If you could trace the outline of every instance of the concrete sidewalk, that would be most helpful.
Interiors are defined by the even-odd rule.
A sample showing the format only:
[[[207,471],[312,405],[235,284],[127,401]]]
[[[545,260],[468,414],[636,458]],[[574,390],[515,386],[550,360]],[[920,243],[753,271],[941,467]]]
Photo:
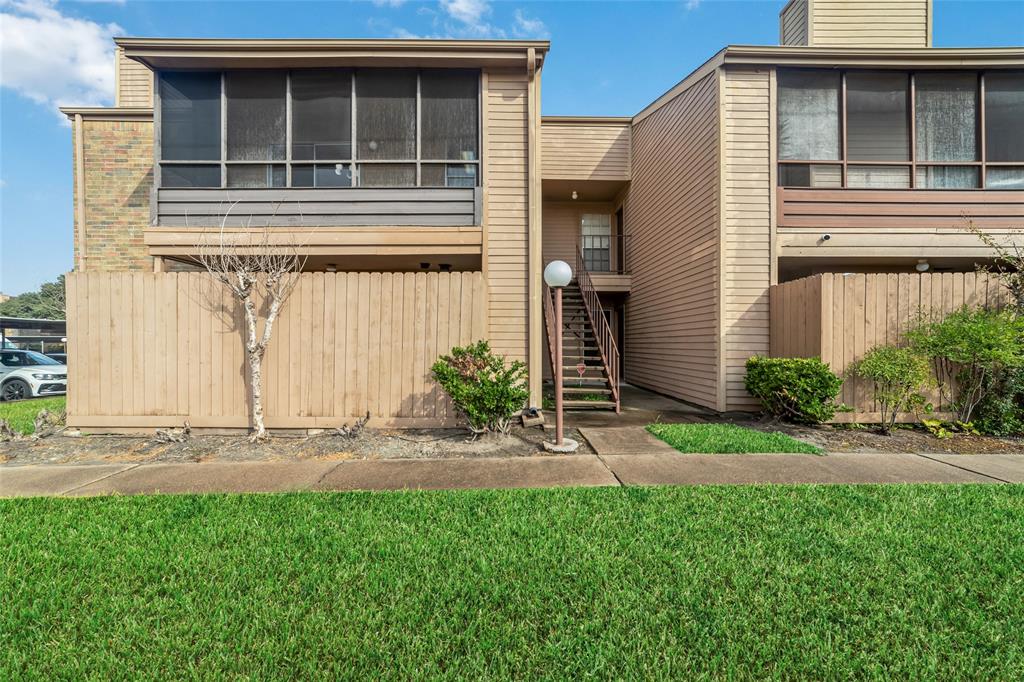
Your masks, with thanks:
[[[541,456],[514,458],[407,460],[361,460],[340,462],[295,461],[223,463],[125,464],[0,466],[0,497],[174,493],[257,492],[496,488],[587,486],[791,483],[841,484],[884,483],[1024,483],[1024,455],[923,455],[895,454],[773,455],[684,455],[672,451],[614,455]]]

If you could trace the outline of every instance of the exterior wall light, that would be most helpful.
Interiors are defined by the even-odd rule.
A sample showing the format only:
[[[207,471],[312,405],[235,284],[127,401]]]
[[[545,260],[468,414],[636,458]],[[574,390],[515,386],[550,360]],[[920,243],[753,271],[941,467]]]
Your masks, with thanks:
[[[550,262],[546,267],[543,274],[545,283],[550,287],[555,289],[559,289],[566,286],[571,282],[572,276],[572,270],[568,263],[560,260],[556,260]]]
[[[925,273],[930,269],[930,265],[927,259],[919,259],[915,267],[916,271],[920,273]]]
[[[578,443],[570,439],[563,439],[563,382],[562,373],[564,364],[563,355],[563,336],[562,289],[571,282],[573,273],[568,263],[560,260],[551,261],[545,268],[543,275],[545,283],[555,291],[554,314],[555,318],[554,329],[555,336],[554,343],[554,367],[552,367],[552,377],[554,385],[556,421],[556,439],[553,445],[549,443],[544,444],[545,449],[555,452],[572,452],[578,448]]]

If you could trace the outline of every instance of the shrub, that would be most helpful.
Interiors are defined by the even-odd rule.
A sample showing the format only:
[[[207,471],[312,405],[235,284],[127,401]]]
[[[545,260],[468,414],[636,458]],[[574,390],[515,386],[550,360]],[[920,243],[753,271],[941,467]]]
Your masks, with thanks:
[[[892,346],[879,346],[867,352],[862,359],[852,365],[849,370],[852,374],[872,381],[874,386],[874,400],[879,403],[881,414],[881,431],[887,435],[894,425],[898,414],[902,412],[915,411],[924,405],[924,398],[920,393],[931,381],[931,373],[928,360],[911,348]]]
[[[978,431],[987,435],[1003,437],[1017,435],[1024,435],[1024,368],[1017,368],[1003,373],[998,385],[988,392],[975,410],[973,424]]]
[[[454,347],[449,355],[440,357],[431,368],[434,378],[450,397],[455,406],[467,419],[474,433],[495,432],[506,434],[510,431],[512,417],[525,405],[529,395],[526,383],[526,365],[516,360],[506,367],[504,357],[492,353],[487,341],[482,340],[474,344],[464,347]]]
[[[842,386],[842,379],[835,375],[828,366],[818,358],[771,358],[756,356],[747,359],[745,385],[749,393],[759,399],[766,412],[775,416],[801,423],[814,424],[831,420],[841,405],[834,401]]]
[[[936,377],[942,382],[943,394],[947,396],[960,421],[969,423],[977,406],[1005,383],[1005,373],[1024,366],[1024,318],[1009,310],[970,309],[965,306],[937,322],[923,322],[908,333],[908,339],[916,351],[930,358],[935,368]]]

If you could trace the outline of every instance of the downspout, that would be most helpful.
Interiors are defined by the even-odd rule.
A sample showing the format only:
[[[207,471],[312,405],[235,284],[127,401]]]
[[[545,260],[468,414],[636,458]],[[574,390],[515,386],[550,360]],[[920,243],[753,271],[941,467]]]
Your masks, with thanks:
[[[539,198],[540,172],[539,118],[540,104],[540,75],[537,65],[536,49],[532,47],[527,49],[528,103],[528,264],[528,361],[530,405],[538,407],[542,406],[542,377],[541,300],[541,216]]]
[[[77,200],[75,208],[76,220],[78,224],[78,251],[77,270],[83,273],[86,269],[86,240],[85,235],[86,225],[84,163],[84,131],[83,116],[78,112],[75,116],[75,181]]]

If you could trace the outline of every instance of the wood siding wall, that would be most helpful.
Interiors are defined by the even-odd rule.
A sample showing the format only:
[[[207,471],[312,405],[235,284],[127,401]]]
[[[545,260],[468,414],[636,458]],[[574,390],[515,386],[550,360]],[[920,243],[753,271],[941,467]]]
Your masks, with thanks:
[[[609,215],[612,223],[612,235],[616,234],[615,219],[611,203],[551,202],[543,202],[543,246],[542,259],[545,266],[552,260],[561,260],[574,264],[576,260],[576,252],[580,242],[581,226],[581,219],[584,214],[602,214]],[[612,263],[616,263],[614,250],[618,247],[613,236],[612,243]]]
[[[930,47],[931,43],[932,0],[813,0],[810,4],[810,34],[809,45],[817,47],[875,47],[898,48]]]
[[[489,291],[491,312],[489,332],[492,348],[512,359],[527,361],[529,342],[529,279],[528,176],[528,99],[529,83],[525,71],[488,71],[486,79],[484,98],[484,116],[485,268]]]
[[[880,345],[899,343],[908,329],[922,313],[940,315],[954,311],[963,305],[1001,307],[1008,302],[1008,293],[995,278],[975,273],[903,274],[823,274],[792,281],[771,287],[771,356],[776,357],[819,357],[841,376],[870,349]],[[873,400],[871,383],[850,377],[845,379],[839,400],[855,409],[853,413],[841,413],[836,416],[837,421],[877,422],[879,409]],[[933,390],[928,398],[938,406],[939,396]]]
[[[617,123],[546,122],[542,123],[542,178],[548,179],[593,180],[628,180],[630,176],[630,126],[629,122]]]
[[[718,338],[720,221],[719,216],[719,146],[718,75],[717,71],[698,81],[635,126],[633,132],[633,177],[627,200],[625,222],[630,235],[630,264],[633,275],[633,289],[627,303],[624,357],[625,381],[712,408],[719,408],[719,342]]]
[[[204,227],[225,225],[234,227],[259,226],[335,227],[340,226],[435,226],[452,227],[478,225],[480,221],[480,191],[472,188],[414,188],[270,189],[159,189],[157,195],[157,222],[160,227]]]
[[[745,362],[751,355],[768,353],[769,343],[769,308],[768,289],[772,282],[772,153],[771,74],[768,69],[752,70],[725,70],[724,95],[725,136],[724,141],[723,215],[724,229],[724,318],[723,331],[726,410],[756,409],[757,403],[744,388]]]
[[[269,428],[319,428],[337,426],[369,413],[376,424],[402,426],[455,423],[456,417],[448,400],[430,378],[430,365],[451,347],[483,338],[486,333],[486,287],[480,273],[304,273],[278,319],[264,364],[265,409]],[[187,419],[193,427],[239,428],[248,426],[243,343],[243,314],[224,287],[204,273],[89,273],[68,274],[69,397],[68,422],[70,426],[101,429],[149,428],[180,425]]]
[[[1013,228],[1024,225],[1024,192],[987,190],[891,190],[787,189],[779,188],[778,193],[778,211],[777,222],[781,255],[902,256],[984,256],[992,254],[975,236],[966,231],[967,221],[994,234],[1003,233],[1009,239]],[[829,242],[820,242],[823,233],[831,234]]]
[[[116,54],[116,69],[115,106],[122,107],[153,107],[153,72],[145,66],[135,61],[125,58],[123,49],[118,48]]]
[[[783,8],[780,14],[780,44],[791,46],[806,46],[808,42],[808,0],[793,0]]]

